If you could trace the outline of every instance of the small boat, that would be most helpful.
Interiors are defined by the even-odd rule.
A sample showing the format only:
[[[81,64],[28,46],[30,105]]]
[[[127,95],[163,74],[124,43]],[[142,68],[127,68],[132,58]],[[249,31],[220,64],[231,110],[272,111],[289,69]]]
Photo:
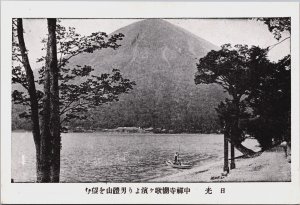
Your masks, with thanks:
[[[169,166],[174,167],[172,168],[184,169],[188,169],[192,168],[192,165],[188,164],[175,164],[170,160],[168,160],[167,162],[166,160],[166,164]]]

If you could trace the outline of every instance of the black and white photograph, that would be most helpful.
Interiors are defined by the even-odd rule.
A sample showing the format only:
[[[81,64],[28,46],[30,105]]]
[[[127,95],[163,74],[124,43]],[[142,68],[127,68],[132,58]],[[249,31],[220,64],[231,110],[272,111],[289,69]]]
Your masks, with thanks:
[[[12,88],[12,181],[17,182],[174,182],[263,181],[290,181],[290,129],[291,115],[290,18],[205,19],[13,19]]]
[[[146,183],[152,186],[161,185],[150,191],[145,187],[132,190],[136,194],[179,194],[188,195],[194,185],[208,184],[203,191],[203,195],[225,193],[225,187],[214,191],[211,187],[231,183],[292,183],[292,167],[295,162],[291,151],[300,147],[292,143],[299,135],[299,129],[292,128],[292,112],[292,83],[293,69],[300,69],[291,64],[295,57],[291,47],[293,43],[293,20],[291,16],[188,17],[184,16],[118,17],[83,18],[74,16],[66,17],[53,15],[45,17],[16,16],[10,19],[11,39],[10,67],[5,67],[9,81],[9,110],[11,117],[6,119],[10,125],[10,149],[10,184],[47,183],[63,184],[76,183],[84,185],[84,194],[100,194],[101,185],[119,184],[118,191],[114,186],[112,194],[129,194],[131,187],[124,188],[129,182],[138,186]],[[107,190],[103,189],[103,193],[109,194]]]

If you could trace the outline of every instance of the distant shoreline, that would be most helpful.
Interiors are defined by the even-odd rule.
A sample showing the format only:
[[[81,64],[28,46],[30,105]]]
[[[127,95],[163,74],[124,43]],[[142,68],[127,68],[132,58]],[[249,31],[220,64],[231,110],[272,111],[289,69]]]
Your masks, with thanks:
[[[77,131],[71,130],[67,132],[62,132],[62,134],[65,133],[101,133],[114,133],[135,134],[221,134],[223,133],[215,132],[208,132],[210,133],[204,132],[206,133],[202,132],[162,132],[144,131],[139,132],[131,131],[118,131],[115,129],[101,129],[97,130],[90,130],[92,131],[87,130],[81,131]],[[26,132],[32,132],[31,130],[19,129],[15,129],[17,130],[13,130],[11,131],[17,133]]]

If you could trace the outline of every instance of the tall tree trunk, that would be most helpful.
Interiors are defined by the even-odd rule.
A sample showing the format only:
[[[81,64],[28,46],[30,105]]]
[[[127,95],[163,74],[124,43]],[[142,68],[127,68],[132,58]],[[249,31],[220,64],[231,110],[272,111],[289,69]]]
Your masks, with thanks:
[[[47,66],[49,66],[50,86],[50,95],[51,93],[50,104],[51,111],[50,116],[50,131],[52,138],[52,150],[51,165],[50,169],[51,173],[51,182],[59,182],[60,168],[60,149],[61,145],[60,130],[60,126],[59,103],[59,95],[58,78],[59,72],[57,62],[57,58],[56,35],[56,19],[47,19],[48,25],[48,41],[47,54],[48,62]]]
[[[238,119],[239,118],[235,119],[231,126],[231,130],[230,135],[231,135],[229,139],[232,147],[232,155],[234,158],[234,147],[240,151],[244,156],[248,157],[256,153],[252,150],[247,148],[241,144],[242,142],[241,137],[241,133],[242,135],[240,128],[238,126]],[[232,160],[234,160],[233,158]]]
[[[224,164],[223,171],[228,173],[229,172],[228,161],[228,139],[229,135],[228,137],[228,132],[226,128],[225,127],[224,136]]]
[[[43,173],[41,168],[40,157],[40,141],[41,143],[40,137],[41,139],[39,120],[38,102],[35,85],[33,72],[30,65],[27,53],[27,51],[24,39],[23,32],[23,23],[21,18],[17,18],[17,33],[19,45],[20,50],[22,58],[22,63],[25,69],[26,74],[26,78],[28,85],[28,91],[30,98],[31,117],[32,125],[32,130],[36,151],[36,166],[37,182],[41,182],[43,177]]]
[[[235,161],[235,151],[233,143],[231,143],[231,156],[230,169],[235,169],[236,168]]]
[[[234,169],[236,167],[235,164],[235,150],[234,143],[232,142],[236,142],[240,141],[240,137],[241,137],[239,128],[238,127],[238,117],[236,117],[236,118],[231,126],[231,137],[232,139],[230,144],[231,148],[231,156],[230,169]]]
[[[51,43],[52,35],[48,34],[47,51],[45,63],[44,80],[44,88],[43,109],[41,129],[41,163],[43,171],[44,172],[46,173],[43,179],[43,182],[51,182],[51,167],[53,151],[53,137],[50,129],[51,127],[50,121],[51,113],[51,79],[50,72],[52,60],[51,58],[52,56]]]
[[[236,95],[233,96],[233,101],[234,107],[235,105],[233,116],[234,114],[234,118],[230,126],[230,142],[232,147],[231,149],[232,153],[231,155],[233,156],[232,161],[234,163],[234,147],[237,149],[247,157],[253,155],[255,152],[252,150],[245,147],[241,144],[242,140],[241,139],[241,135],[242,133],[240,128],[239,127],[240,109],[240,97],[239,97]],[[235,167],[235,165],[236,164],[232,164],[233,167]]]

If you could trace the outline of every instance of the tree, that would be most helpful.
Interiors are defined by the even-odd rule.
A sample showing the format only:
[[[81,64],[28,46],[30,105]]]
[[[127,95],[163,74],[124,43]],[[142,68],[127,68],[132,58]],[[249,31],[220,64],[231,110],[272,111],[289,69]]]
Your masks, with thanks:
[[[290,37],[288,36],[282,40],[282,33],[290,34],[291,29],[290,24],[290,18],[259,18],[258,20],[262,21],[267,25],[269,30],[279,42],[264,49],[253,47],[249,49],[247,47],[237,46],[233,50],[229,45],[229,49],[225,49],[228,45],[224,45],[221,50],[214,53],[213,51],[204,58],[202,62],[200,59],[196,76],[196,83],[219,83],[232,97],[232,99],[227,99],[219,105],[217,110],[219,114],[219,118],[228,124],[233,125],[237,123],[240,129],[234,129],[229,132],[236,131],[237,139],[243,140],[242,130],[247,132],[256,138],[263,150],[271,147],[274,139],[279,142],[283,139],[290,139],[290,102],[291,98],[290,89],[291,76],[290,59],[290,55],[288,55],[276,63],[269,61],[266,56],[270,50]],[[240,76],[236,70],[233,72],[227,67],[240,68]],[[238,121],[233,117],[232,113],[239,113],[236,115],[241,115]],[[238,93],[237,97],[234,93]],[[243,94],[239,100],[237,99]],[[238,88],[239,91],[234,91]]]
[[[93,33],[89,36],[81,36],[75,32],[74,27],[67,30],[62,26],[56,23],[56,19],[48,19],[48,40],[42,40],[46,44],[47,55],[38,59],[37,62],[45,64],[39,71],[39,80],[35,81],[33,72],[30,66],[24,41],[22,19],[18,19],[17,22],[13,19],[13,35],[18,38],[18,43],[13,38],[13,59],[14,63],[12,71],[12,82],[22,84],[23,90],[13,90],[12,97],[15,104],[30,105],[29,109],[21,113],[20,117],[31,117],[32,124],[37,156],[37,182],[58,182],[60,169],[60,154],[61,142],[60,132],[63,127],[63,123],[68,122],[75,119],[79,120],[88,118],[88,111],[93,108],[112,101],[118,101],[118,96],[123,93],[126,93],[133,88],[134,83],[127,79],[123,78],[119,70],[113,69],[112,74],[103,74],[99,76],[92,75],[93,68],[90,66],[68,65],[71,58],[82,53],[90,53],[105,48],[111,48],[116,49],[120,46],[117,42],[123,38],[123,34],[115,34],[108,37],[105,33],[101,32]],[[44,91],[36,90],[36,83],[44,86]],[[38,123],[41,117],[41,125]]]
[[[41,145],[42,154],[42,160],[48,158],[49,162],[45,162],[45,167],[48,171],[49,166],[50,177],[49,181],[54,182],[59,182],[60,164],[60,145],[61,141],[60,134],[60,127],[59,104],[59,95],[58,78],[59,74],[57,58],[56,33],[56,19],[47,19],[48,29],[47,54],[46,53],[45,64],[44,87],[44,93],[41,126],[42,135],[45,139]]]
[[[267,58],[267,51],[268,50],[253,46],[250,48],[245,45],[237,45],[233,47],[229,44],[224,44],[219,51],[211,51],[204,57],[200,59],[197,65],[198,71],[195,76],[195,84],[208,84],[215,83],[221,85],[224,89],[232,98],[228,98],[220,104],[217,110],[220,118],[223,122],[227,130],[230,134],[230,142],[245,155],[251,155],[255,153],[241,144],[244,139],[243,133],[239,126],[240,120],[244,118],[248,115],[245,99],[249,94],[249,86],[252,82],[252,80],[258,77],[254,72],[256,70],[261,68],[270,66],[271,64]]]
[[[30,98],[23,101],[23,95],[20,93],[13,93],[12,97],[18,102],[25,103],[30,106],[31,112],[32,130],[36,151],[36,160],[37,180],[40,181],[42,180],[42,175],[40,155],[40,144],[41,138],[39,121],[38,100],[36,89],[35,85],[33,72],[30,65],[27,53],[26,45],[25,45],[23,33],[23,24],[22,19],[18,19],[13,26],[17,32],[18,44],[15,42],[13,42],[13,51],[12,60],[18,59],[22,64],[26,72],[20,72],[20,66],[17,66],[17,70],[13,70],[12,82],[18,82],[27,90]],[[16,45],[19,49],[19,53],[15,52],[17,51]],[[20,78],[16,78],[16,76],[20,76]],[[27,103],[29,99],[30,103]],[[22,59],[18,58],[21,56]]]
[[[252,109],[252,115],[246,126],[247,131],[258,140],[262,148],[263,149],[267,149],[273,146],[273,141],[280,143],[283,139],[290,142],[291,116],[291,60],[291,56],[287,55],[276,63],[273,63],[272,66],[264,67],[255,70],[255,75],[260,77],[253,79],[249,89],[250,90],[249,95],[246,100],[248,104]],[[291,26],[290,18],[258,18],[267,25],[269,30],[279,42],[271,46],[267,47],[268,51],[284,41],[290,38]],[[282,33],[286,32],[287,36],[282,41]]]
[[[261,21],[268,26],[268,30],[273,34],[275,39],[279,41],[282,37],[282,33],[284,32],[288,32],[290,35],[291,29],[291,18],[289,17],[280,17],[278,18],[257,18],[257,20]],[[286,37],[289,38],[290,38],[290,36]]]
[[[246,100],[252,108],[252,119],[248,123],[247,131],[258,140],[262,148],[263,149],[267,149],[273,146],[273,141],[278,142],[285,140],[290,141],[290,135],[291,95],[291,77],[290,56],[288,55],[272,66],[259,71],[259,77],[256,82],[250,86],[251,91]]]

